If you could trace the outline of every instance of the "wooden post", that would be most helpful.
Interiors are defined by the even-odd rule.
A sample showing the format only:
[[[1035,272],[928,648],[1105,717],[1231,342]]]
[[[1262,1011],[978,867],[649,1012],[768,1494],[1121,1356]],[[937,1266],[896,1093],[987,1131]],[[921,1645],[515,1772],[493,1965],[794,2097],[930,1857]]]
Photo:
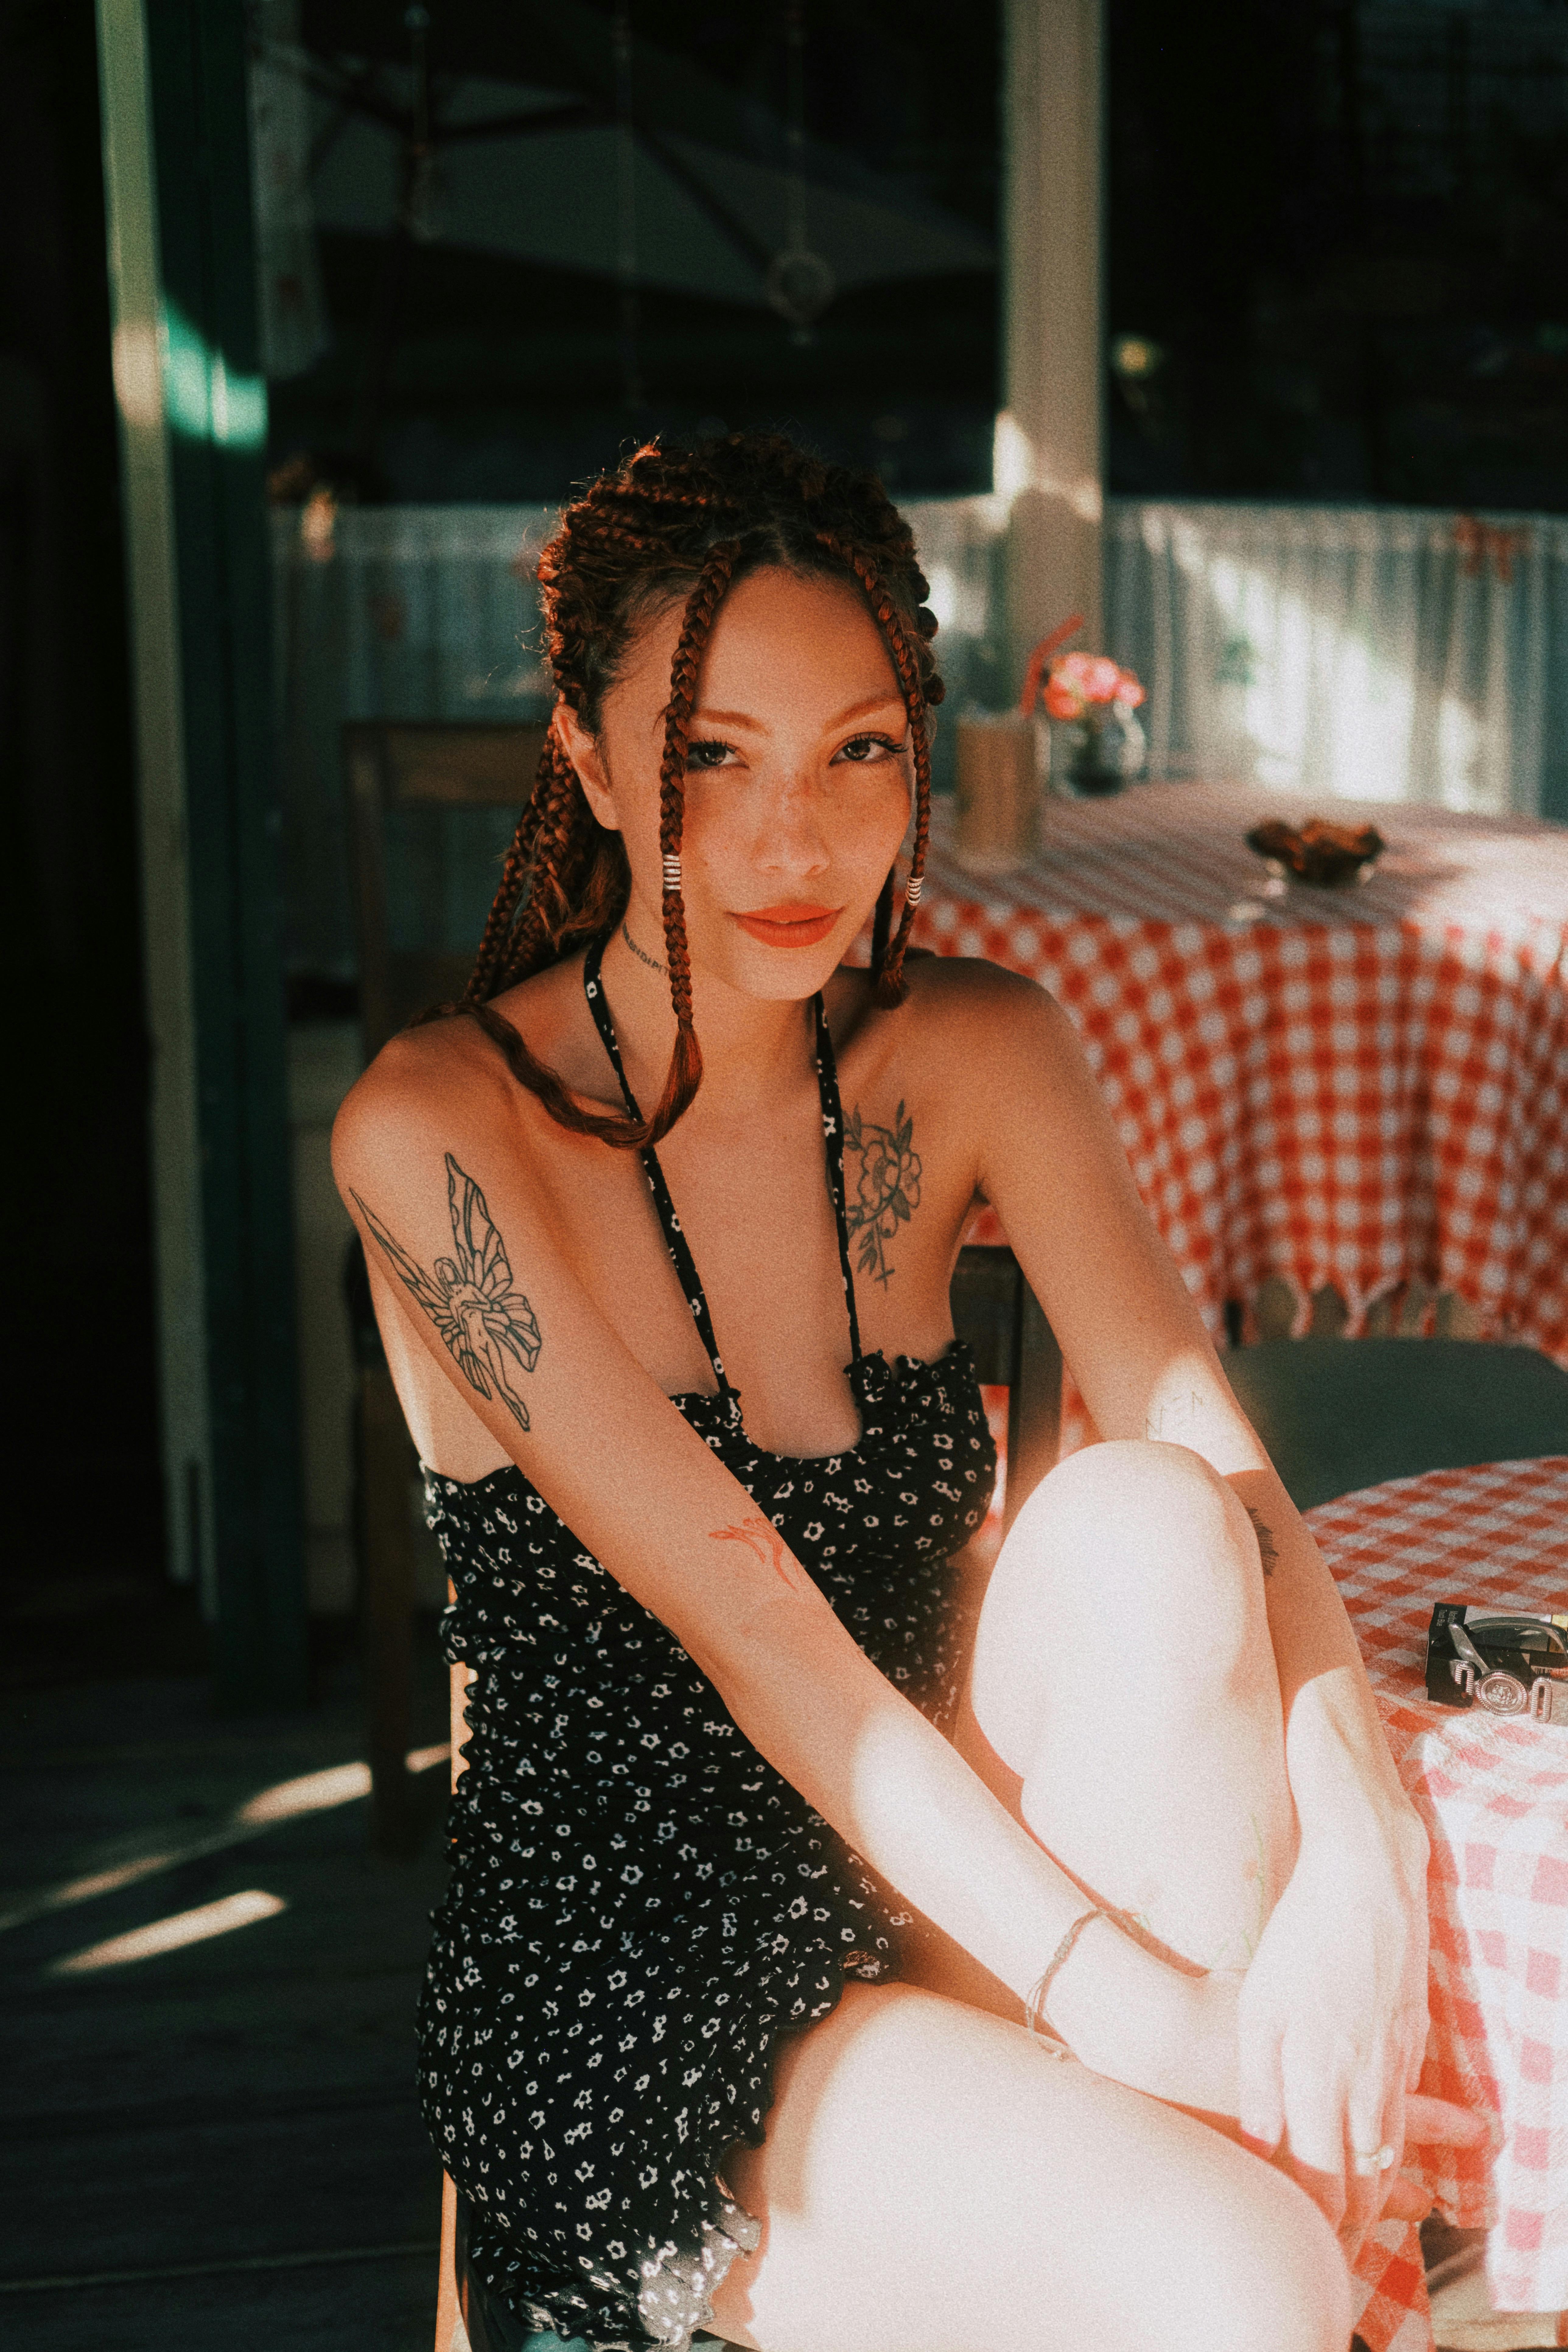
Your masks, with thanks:
[[[1007,630],[1012,671],[1019,682],[1027,649],[1074,610],[1086,616],[1076,647],[1102,651],[1101,549],[1102,479],[1101,154],[1103,0],[1005,0],[1004,250],[1004,408],[995,426],[994,488],[1008,501]]]
[[[150,1125],[158,1325],[159,1398],[169,1570],[174,1581],[198,1584],[205,1615],[214,1614],[211,1436],[207,1383],[198,1092],[191,951],[178,574],[163,397],[156,213],[144,33],[139,0],[100,0],[98,34],[106,213],[129,627],[135,705],[141,870],[144,913],[142,980],[152,1053]]]
[[[252,232],[245,14],[229,0],[98,0],[111,271],[116,300],[116,386],[122,425],[149,926],[146,980],[159,1060],[154,1131],[165,1421],[172,1447],[170,1518],[183,1533],[174,1565],[197,1573],[213,1633],[217,1696],[229,1709],[299,1705],[306,1698],[307,1656],[298,1426],[265,483],[267,406],[259,358]]]

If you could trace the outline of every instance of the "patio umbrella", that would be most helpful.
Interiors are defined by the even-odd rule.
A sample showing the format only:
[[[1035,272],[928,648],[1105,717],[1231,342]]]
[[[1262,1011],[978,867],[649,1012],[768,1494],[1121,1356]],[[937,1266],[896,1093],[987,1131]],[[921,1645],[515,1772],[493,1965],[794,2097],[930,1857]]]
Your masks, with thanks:
[[[318,226],[375,235],[406,226],[422,239],[752,307],[789,307],[781,298],[779,257],[802,251],[819,259],[837,289],[938,274],[989,271],[994,250],[970,225],[737,94],[697,66],[621,35],[590,8],[559,0],[541,20],[538,52],[550,78],[526,81],[474,72],[425,72],[422,32],[416,30],[413,65],[331,57],[297,44],[268,46],[265,69],[297,76],[310,89],[310,198]]]

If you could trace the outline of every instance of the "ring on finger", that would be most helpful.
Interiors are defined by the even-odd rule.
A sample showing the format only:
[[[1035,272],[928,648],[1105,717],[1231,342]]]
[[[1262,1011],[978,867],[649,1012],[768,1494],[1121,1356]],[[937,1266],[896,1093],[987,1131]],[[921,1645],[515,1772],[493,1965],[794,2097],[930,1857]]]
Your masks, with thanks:
[[[1395,2149],[1385,2142],[1373,2151],[1352,2150],[1352,2168],[1357,2177],[1373,2177],[1392,2168],[1396,2160]]]

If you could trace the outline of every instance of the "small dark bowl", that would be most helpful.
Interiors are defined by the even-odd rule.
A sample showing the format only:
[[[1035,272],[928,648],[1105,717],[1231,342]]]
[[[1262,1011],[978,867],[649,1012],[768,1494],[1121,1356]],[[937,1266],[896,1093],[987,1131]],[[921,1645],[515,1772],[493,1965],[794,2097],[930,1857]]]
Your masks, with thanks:
[[[1386,844],[1379,833],[1370,825],[1353,827],[1312,818],[1299,829],[1272,819],[1253,828],[1246,835],[1247,845],[1261,856],[1288,869],[1299,879],[1318,887],[1344,887],[1365,879]]]

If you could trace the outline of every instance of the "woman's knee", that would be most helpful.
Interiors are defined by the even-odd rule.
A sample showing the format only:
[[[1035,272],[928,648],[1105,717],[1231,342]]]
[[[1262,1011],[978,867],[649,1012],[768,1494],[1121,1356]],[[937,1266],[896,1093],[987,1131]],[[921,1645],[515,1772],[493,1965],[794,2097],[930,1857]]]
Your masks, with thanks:
[[[1248,1528],[1246,1512],[1228,1483],[1204,1457],[1186,1446],[1157,1440],[1107,1440],[1079,1450],[1056,1465],[1023,1505],[1014,1531],[1038,1526],[1070,1525],[1075,1534],[1115,1544],[1130,1535],[1181,1539],[1190,1535],[1202,1543],[1230,1540]]]
[[[1144,1441],[1110,1441],[1083,1450],[1057,1466],[1025,1504],[1002,1551],[985,1598],[976,1651],[977,1666],[1094,1643],[1097,1654],[1119,1656],[1118,1673],[1152,1665],[1181,1683],[1222,1684],[1252,1658],[1262,1622],[1262,1587],[1256,1537],[1238,1496],[1205,1460],[1184,1447]]]

